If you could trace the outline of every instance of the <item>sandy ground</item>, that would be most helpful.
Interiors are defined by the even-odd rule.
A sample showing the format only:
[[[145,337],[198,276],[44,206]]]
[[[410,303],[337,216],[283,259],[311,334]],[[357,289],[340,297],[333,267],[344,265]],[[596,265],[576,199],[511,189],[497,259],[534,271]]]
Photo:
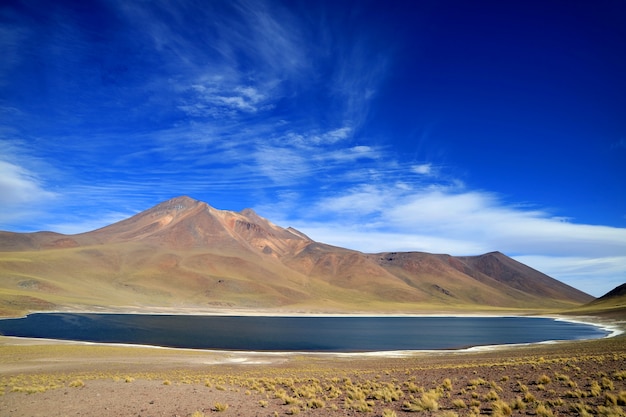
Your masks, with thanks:
[[[217,414],[227,416],[274,416],[293,415],[316,416],[396,416],[425,413],[429,416],[524,415],[547,417],[566,415],[589,417],[593,415],[612,417],[626,416],[626,335],[601,340],[557,343],[448,352],[407,352],[382,355],[301,354],[204,351],[97,345],[0,337],[0,416],[196,416]],[[624,323],[611,323],[622,329]]]

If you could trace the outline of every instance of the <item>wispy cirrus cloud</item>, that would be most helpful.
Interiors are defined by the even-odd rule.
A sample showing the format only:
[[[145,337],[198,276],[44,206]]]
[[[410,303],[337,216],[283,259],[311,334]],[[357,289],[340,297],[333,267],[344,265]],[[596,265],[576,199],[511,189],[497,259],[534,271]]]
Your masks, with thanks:
[[[229,91],[225,91],[220,87],[208,85],[201,85],[197,84],[190,87],[190,90],[196,93],[193,101],[187,104],[178,106],[179,109],[192,116],[197,117],[209,116],[214,117],[234,116],[238,113],[255,113],[261,110],[270,108],[272,104],[267,104],[268,98],[265,93],[261,93],[256,87],[246,87],[238,86]]]
[[[273,108],[278,100],[286,94],[292,94],[307,76],[309,64],[300,34],[299,26],[292,15],[284,9],[275,6],[270,10],[266,2],[250,2],[241,0],[198,8],[185,4],[173,4],[162,2],[148,5],[120,3],[120,8],[129,21],[140,22],[153,49],[155,60],[163,63],[163,69],[158,73],[152,74],[160,79],[161,87],[174,95],[177,108],[187,115],[196,119],[228,117],[232,118]],[[200,32],[197,25],[190,25],[189,20],[202,22]]]
[[[156,106],[174,105],[187,119],[173,126],[132,137],[142,142],[141,150],[115,158],[121,163],[140,163],[142,159],[166,156],[164,165],[185,164],[196,168],[228,162],[230,167],[212,168],[240,181],[246,176],[258,186],[257,176],[264,178],[268,187],[286,186],[325,171],[333,171],[350,162],[378,157],[379,149],[353,142],[360,106],[367,107],[365,98],[373,94],[383,74],[378,65],[361,61],[367,49],[362,41],[352,44],[332,35],[332,27],[323,24],[312,31],[304,25],[301,18],[275,4],[242,0],[219,5],[213,4],[199,10],[183,6],[157,2],[157,7],[134,4],[120,3],[119,7],[129,21],[140,22],[159,62],[163,62],[163,69],[151,74],[153,78],[146,86],[160,87],[172,97],[154,97]],[[319,103],[311,104],[308,98],[313,90],[327,103],[331,97],[336,104],[330,114],[324,109],[324,121],[315,118]],[[189,19],[203,21],[202,31],[188,32]],[[328,74],[321,79],[319,73]]]

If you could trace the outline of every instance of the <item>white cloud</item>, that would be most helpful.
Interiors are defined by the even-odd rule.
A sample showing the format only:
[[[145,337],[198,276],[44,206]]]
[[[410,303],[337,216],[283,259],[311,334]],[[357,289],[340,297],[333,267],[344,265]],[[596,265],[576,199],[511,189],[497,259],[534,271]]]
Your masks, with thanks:
[[[415,165],[411,167],[412,171],[418,174],[423,175],[431,175],[435,172],[434,171],[432,164],[428,163],[423,164]]]
[[[42,179],[37,174],[21,165],[4,160],[0,160],[0,224],[2,228],[13,229],[13,225],[29,219],[36,219],[41,216],[45,206],[59,196],[56,193],[46,190]],[[6,142],[0,142],[0,146],[7,155],[11,154],[10,147]],[[20,159],[14,154],[12,155],[18,163]],[[34,166],[38,166],[37,161],[32,161]]]
[[[0,160],[0,205],[5,207],[10,206],[18,206],[47,200],[55,197],[55,193],[45,190],[43,187],[41,179],[34,173],[20,166],[4,161]]]
[[[367,159],[371,160],[375,160],[381,157],[381,153],[380,150],[374,147],[359,145],[360,146],[346,147],[341,147],[333,149],[324,148],[320,148],[311,154],[311,158],[326,164],[336,163],[343,164],[351,164],[358,160],[363,160]],[[346,168],[350,168],[347,165]]]
[[[612,255],[626,252],[626,230],[612,227],[587,225],[571,223],[542,211],[509,206],[500,201],[495,195],[486,192],[468,191],[449,191],[443,188],[433,190],[427,189],[407,194],[395,189],[391,191],[387,190],[373,189],[371,198],[380,199],[382,194],[389,205],[380,212],[381,221],[396,230],[402,230],[408,233],[422,233],[426,231],[458,240],[481,240],[485,245],[495,249],[515,253],[534,251],[557,256],[566,254],[570,256],[595,254]]]
[[[343,140],[344,140],[350,136],[352,132],[352,128],[345,126],[347,127],[343,127],[328,131],[318,135],[313,135],[309,138],[309,142],[315,145],[331,145]]]
[[[384,194],[379,192],[372,186],[364,185],[353,190],[352,192],[334,197],[324,199],[317,203],[316,211],[340,214],[341,216],[350,215],[356,215],[360,217],[369,215],[373,213],[380,213],[384,207],[387,200]]]
[[[369,146],[359,145],[360,146],[355,146],[350,149],[355,155],[362,155],[367,156],[371,155],[373,150],[375,149]]]
[[[313,239],[320,242],[370,253],[401,251],[416,251],[433,253],[460,254],[480,254],[486,252],[480,242],[459,241],[428,235],[402,233],[373,228],[366,224],[361,225],[326,222],[315,223],[308,221],[284,221],[289,225],[303,232]]]

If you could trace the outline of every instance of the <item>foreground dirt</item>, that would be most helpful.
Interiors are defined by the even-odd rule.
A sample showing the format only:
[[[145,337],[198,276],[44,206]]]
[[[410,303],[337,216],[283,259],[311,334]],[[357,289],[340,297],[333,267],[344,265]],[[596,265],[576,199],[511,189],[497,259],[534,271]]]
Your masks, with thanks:
[[[26,342],[0,337],[0,416],[184,416],[220,415],[227,416],[396,416],[421,414],[446,417],[487,415],[502,416],[626,416],[626,337],[619,336],[611,339],[504,348],[486,351],[415,353],[406,356],[266,354],[198,351],[83,345],[64,343]]]

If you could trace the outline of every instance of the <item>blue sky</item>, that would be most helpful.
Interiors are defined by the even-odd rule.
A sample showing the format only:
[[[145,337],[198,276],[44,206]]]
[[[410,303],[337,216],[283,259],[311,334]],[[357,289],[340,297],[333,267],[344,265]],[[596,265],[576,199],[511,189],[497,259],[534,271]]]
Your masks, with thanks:
[[[413,250],[466,256],[497,250],[598,297],[626,280],[626,3],[620,0],[578,1],[307,1],[222,0],[206,1],[4,1],[0,10],[0,229],[21,232],[45,230],[76,234],[110,224],[178,195],[188,195],[221,209],[238,211],[250,207],[280,226],[294,226],[316,240],[368,252]]]

